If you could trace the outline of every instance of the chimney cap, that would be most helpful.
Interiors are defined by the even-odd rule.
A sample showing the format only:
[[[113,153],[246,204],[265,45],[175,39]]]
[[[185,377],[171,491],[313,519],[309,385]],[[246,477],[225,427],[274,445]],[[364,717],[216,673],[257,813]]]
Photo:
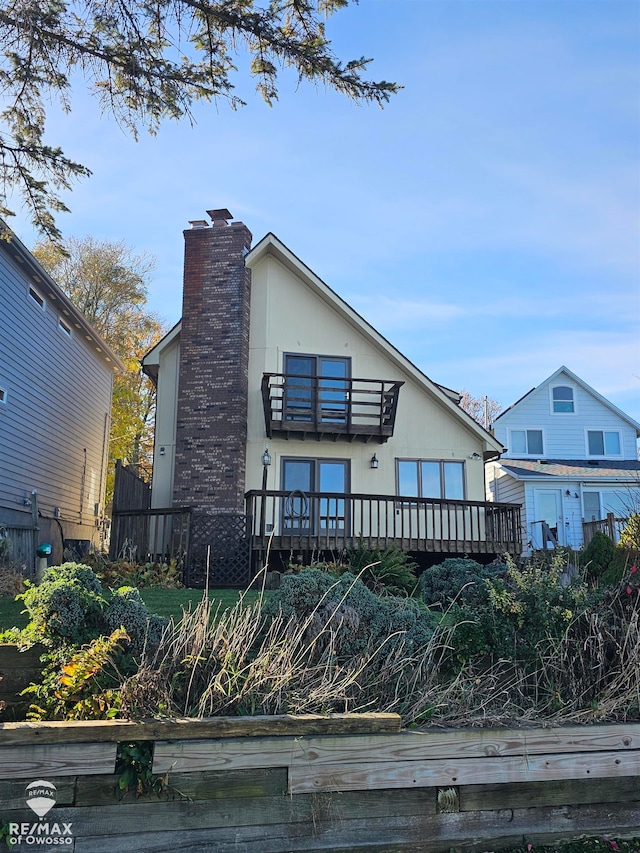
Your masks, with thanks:
[[[191,229],[199,229],[209,227],[209,223],[205,220],[190,220],[189,223]]]
[[[223,225],[228,225],[228,221],[233,218],[231,214],[227,208],[221,209],[207,210],[207,214],[211,219],[214,226]]]

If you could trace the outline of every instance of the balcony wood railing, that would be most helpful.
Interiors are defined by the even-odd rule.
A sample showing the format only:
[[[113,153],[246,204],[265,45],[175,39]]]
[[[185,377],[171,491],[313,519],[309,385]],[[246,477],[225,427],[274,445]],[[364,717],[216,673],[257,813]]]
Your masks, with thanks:
[[[400,387],[405,383],[401,381],[377,380],[267,373],[262,376],[262,396],[267,436],[302,437],[309,435],[339,439],[369,441],[373,439],[383,443],[393,435]]]
[[[266,490],[253,490],[246,494],[246,509],[252,549],[294,550],[298,551],[347,550],[361,545],[368,548],[385,548],[393,543],[405,551],[462,554],[519,553],[521,549],[520,505],[495,503],[377,495]]]

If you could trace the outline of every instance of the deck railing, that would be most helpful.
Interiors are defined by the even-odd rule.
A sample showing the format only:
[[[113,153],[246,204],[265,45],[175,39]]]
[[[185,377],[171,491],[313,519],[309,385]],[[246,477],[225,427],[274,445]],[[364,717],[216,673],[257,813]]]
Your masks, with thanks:
[[[262,382],[262,396],[266,429],[269,437],[274,435],[305,434],[328,435],[334,438],[343,435],[352,440],[358,438],[365,440],[377,438],[381,443],[393,435],[400,387],[405,383],[401,381],[395,381],[265,373]]]
[[[521,549],[520,520],[520,505],[495,503],[382,495],[306,492],[299,491],[255,490],[246,494],[246,509],[253,549],[265,549],[268,545],[277,550],[289,549],[302,551],[350,549],[360,544],[370,548],[384,548],[394,543],[405,551],[423,551],[449,553],[519,553]]]

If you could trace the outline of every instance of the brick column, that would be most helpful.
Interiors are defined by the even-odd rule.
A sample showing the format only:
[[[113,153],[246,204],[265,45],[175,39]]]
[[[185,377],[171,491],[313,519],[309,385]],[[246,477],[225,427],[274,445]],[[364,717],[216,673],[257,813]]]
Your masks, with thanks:
[[[181,333],[174,487],[173,501],[177,505],[191,505],[197,512],[211,514],[244,512],[246,431],[247,426],[250,295],[251,282],[250,271],[245,268],[244,257],[250,248],[252,235],[242,222],[226,223],[231,217],[228,211],[209,211],[214,223],[210,228],[202,221],[192,223],[192,228],[184,232],[185,242],[183,309]]]

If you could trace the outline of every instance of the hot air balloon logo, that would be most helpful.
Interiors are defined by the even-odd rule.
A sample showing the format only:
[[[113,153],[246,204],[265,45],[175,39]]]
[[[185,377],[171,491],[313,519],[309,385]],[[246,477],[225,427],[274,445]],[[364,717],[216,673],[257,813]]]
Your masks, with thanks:
[[[45,780],[37,780],[28,785],[25,792],[27,806],[40,818],[44,817],[56,803],[56,788],[54,784]]]

